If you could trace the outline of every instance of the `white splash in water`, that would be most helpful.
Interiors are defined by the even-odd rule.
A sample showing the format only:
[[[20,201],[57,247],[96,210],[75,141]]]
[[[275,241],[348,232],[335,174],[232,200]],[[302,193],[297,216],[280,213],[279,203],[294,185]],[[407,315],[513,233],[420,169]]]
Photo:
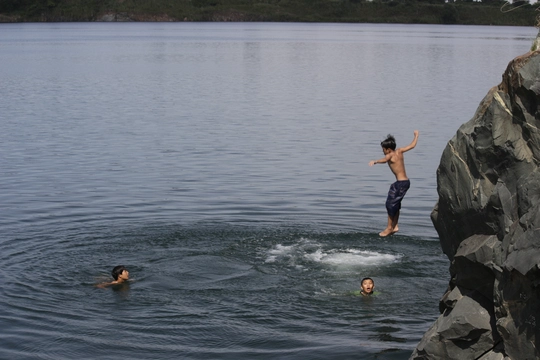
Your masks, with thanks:
[[[402,256],[400,255],[388,254],[371,251],[366,251],[351,249],[343,251],[330,252],[322,255],[319,261],[326,264],[340,266],[338,265],[351,266],[362,266],[385,265],[397,262]]]
[[[268,251],[268,255],[265,261],[265,263],[274,263],[280,258],[288,257],[290,254],[294,252],[295,248],[295,246],[283,246],[285,245],[278,244],[272,249]]]
[[[275,246],[275,248],[270,250],[269,253],[276,256],[282,255],[281,256],[289,254],[292,251],[294,251],[295,247],[294,245],[288,246],[286,246],[279,244]]]
[[[390,254],[364,250],[352,249],[338,250],[336,249],[324,250],[321,244],[313,242],[307,239],[301,239],[297,244],[287,246],[280,244],[269,250],[267,254],[266,263],[273,263],[283,261],[287,262],[291,265],[295,264],[299,261],[303,262],[307,261],[335,266],[343,266],[347,267],[356,266],[371,266],[386,265],[394,263],[401,259],[403,255],[397,254]]]

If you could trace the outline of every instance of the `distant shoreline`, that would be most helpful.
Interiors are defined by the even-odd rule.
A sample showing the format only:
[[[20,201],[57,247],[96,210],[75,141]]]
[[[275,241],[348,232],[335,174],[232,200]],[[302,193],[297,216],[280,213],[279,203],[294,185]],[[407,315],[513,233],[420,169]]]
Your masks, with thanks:
[[[536,26],[538,6],[524,3],[511,5],[504,2],[492,2],[488,3],[468,2],[445,3],[441,0],[419,1],[412,0],[377,2],[369,2],[357,0],[314,0],[309,2],[302,0],[260,0],[256,2],[236,0],[198,0],[170,2],[163,0],[155,0],[150,5],[140,0],[99,1],[95,0],[59,0],[46,2],[34,0],[19,1],[13,0],[4,0],[0,6],[0,23],[29,22],[313,22],[336,23],[383,23],[428,24],[483,25],[516,26]]]

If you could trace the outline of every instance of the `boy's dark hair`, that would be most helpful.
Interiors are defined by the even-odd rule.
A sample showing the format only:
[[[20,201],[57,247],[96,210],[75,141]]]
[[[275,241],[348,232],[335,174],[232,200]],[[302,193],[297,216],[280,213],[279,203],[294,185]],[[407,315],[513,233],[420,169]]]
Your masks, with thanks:
[[[388,134],[386,139],[381,142],[381,147],[388,149],[395,150],[396,148],[396,144],[394,136],[390,134]]]
[[[117,279],[118,281],[118,276],[121,275],[124,270],[128,270],[122,265],[117,265],[119,266],[115,266],[112,271],[112,276],[116,282]]]
[[[371,280],[374,286],[374,282],[373,279],[370,278],[370,277],[366,277],[361,280],[361,285],[363,285],[363,282],[367,280]]]

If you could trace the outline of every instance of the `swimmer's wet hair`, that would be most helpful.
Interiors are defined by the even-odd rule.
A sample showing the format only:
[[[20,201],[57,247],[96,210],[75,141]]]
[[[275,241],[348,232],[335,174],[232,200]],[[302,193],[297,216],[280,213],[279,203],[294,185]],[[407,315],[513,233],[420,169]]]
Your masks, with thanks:
[[[394,136],[390,134],[388,134],[386,139],[381,142],[381,147],[393,150],[397,149],[396,148],[396,144]]]
[[[371,280],[373,284],[374,284],[374,283],[373,279],[369,277],[366,277],[361,280],[361,285],[362,285],[364,281],[369,280]]]
[[[119,275],[121,275],[124,270],[128,270],[122,265],[117,265],[119,266],[115,266],[112,271],[112,276],[116,282],[117,279],[118,280]]]

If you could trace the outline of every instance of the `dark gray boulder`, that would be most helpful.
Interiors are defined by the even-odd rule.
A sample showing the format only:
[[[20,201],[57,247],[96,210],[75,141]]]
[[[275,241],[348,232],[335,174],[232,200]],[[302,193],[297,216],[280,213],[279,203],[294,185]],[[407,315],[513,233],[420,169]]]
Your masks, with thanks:
[[[439,236],[442,249],[451,262],[449,288],[440,302],[441,315],[424,336],[413,353],[410,359],[450,359],[515,360],[540,359],[540,128],[540,50],[515,58],[507,67],[500,85],[490,89],[471,120],[460,127],[443,152],[437,174],[439,200],[432,214],[432,220]]]
[[[492,319],[492,311],[487,310],[490,306],[482,299],[483,305],[472,296],[464,294],[456,287],[448,295],[456,300],[452,308],[448,308],[429,330],[418,345],[414,355],[416,359],[477,359],[494,348],[495,344],[493,333],[496,325]]]

